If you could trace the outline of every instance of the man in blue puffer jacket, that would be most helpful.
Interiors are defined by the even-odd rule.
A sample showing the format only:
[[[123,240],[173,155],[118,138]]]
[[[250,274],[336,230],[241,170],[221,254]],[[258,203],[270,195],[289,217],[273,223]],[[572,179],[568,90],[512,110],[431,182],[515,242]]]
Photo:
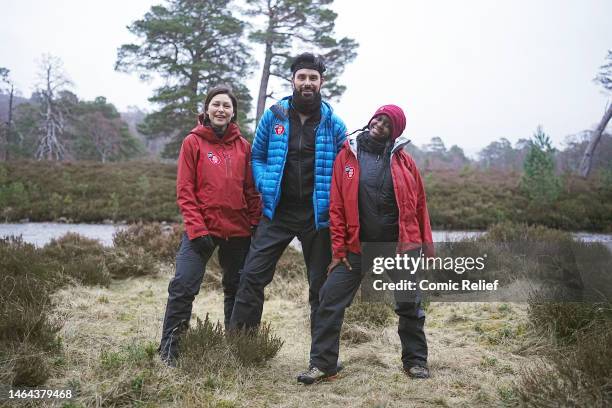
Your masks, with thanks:
[[[309,299],[311,310],[311,332],[314,325],[313,319],[319,304],[319,291],[326,278],[326,269],[331,261],[331,249],[329,229],[329,201],[333,162],[346,137],[346,125],[333,112],[329,104],[322,101],[320,91],[323,80],[324,65],[320,58],[307,52],[298,56],[291,66],[293,93],[265,111],[257,127],[252,149],[252,168],[256,187],[263,197],[263,216],[255,233],[243,269],[230,324],[231,328],[249,328],[259,325],[264,304],[264,287],[272,281],[278,259],[292,240],[297,237],[301,243],[309,281]]]

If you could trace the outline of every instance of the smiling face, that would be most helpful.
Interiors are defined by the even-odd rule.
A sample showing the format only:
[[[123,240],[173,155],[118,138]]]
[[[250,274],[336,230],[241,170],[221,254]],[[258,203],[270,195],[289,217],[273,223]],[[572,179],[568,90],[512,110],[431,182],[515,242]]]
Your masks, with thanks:
[[[225,129],[231,121],[234,114],[234,109],[231,98],[228,94],[216,94],[210,101],[207,108],[206,113],[213,127],[221,129]]]
[[[377,140],[386,140],[390,137],[391,133],[391,126],[392,126],[390,118],[386,115],[382,114],[375,117],[370,121],[369,128],[369,132],[372,137]]]
[[[316,97],[315,96],[320,90],[323,80],[319,72],[312,69],[308,69],[304,68],[296,71],[293,77],[292,82],[294,90],[298,91],[301,95],[303,97],[307,99]]]

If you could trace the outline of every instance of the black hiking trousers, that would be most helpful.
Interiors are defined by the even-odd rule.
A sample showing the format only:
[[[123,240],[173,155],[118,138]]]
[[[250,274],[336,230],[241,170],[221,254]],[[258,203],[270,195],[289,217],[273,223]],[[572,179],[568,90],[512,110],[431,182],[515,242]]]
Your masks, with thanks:
[[[264,216],[261,220],[251,243],[250,249],[244,265],[230,323],[230,329],[252,328],[260,325],[263,308],[265,287],[273,280],[277,262],[286,248],[296,236],[301,242],[309,286],[310,322],[312,332],[316,314],[319,304],[319,291],[326,279],[326,269],[331,261],[331,246],[329,228],[316,230],[312,205],[293,205],[285,204],[281,201],[272,220]]]
[[[204,276],[206,265],[213,253],[214,249],[202,254],[198,254],[185,232],[182,238],[176,258],[176,272],[168,287],[168,299],[164,318],[160,348],[160,354],[163,359],[175,359],[178,354],[178,335],[187,328],[191,317],[193,302],[200,289]],[[234,305],[234,301],[240,279],[240,272],[249,248],[251,237],[237,237],[226,239],[213,237],[213,241],[218,249],[218,260],[222,270],[222,284],[224,296],[224,322],[227,329]]]
[[[320,291],[320,302],[317,312],[312,339],[310,355],[310,364],[329,374],[335,374],[338,360],[340,334],[346,309],[352,302],[366,272],[362,270],[362,256],[349,252],[347,258],[353,270],[349,270],[342,262],[331,272]],[[427,343],[424,330],[425,312],[421,307],[420,292],[414,297],[407,298],[395,293],[395,313],[399,316],[398,329],[402,351],[401,358],[404,370],[416,365],[426,366],[428,353]],[[400,277],[392,273],[388,275],[392,281],[398,282]]]

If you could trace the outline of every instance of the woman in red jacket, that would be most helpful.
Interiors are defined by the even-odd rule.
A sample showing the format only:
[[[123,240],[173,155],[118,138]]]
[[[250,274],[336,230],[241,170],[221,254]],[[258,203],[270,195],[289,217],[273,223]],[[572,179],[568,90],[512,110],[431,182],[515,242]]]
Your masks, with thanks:
[[[345,310],[351,303],[365,273],[362,269],[362,244],[392,242],[394,250],[402,253],[407,252],[414,256],[420,256],[421,247],[427,255],[433,255],[432,236],[423,183],[414,161],[404,149],[409,140],[401,135],[405,127],[406,121],[403,111],[396,105],[384,105],[376,111],[362,133],[348,137],[343,149],[335,159],[332,179],[330,205],[330,225],[333,259],[328,269],[328,277],[320,292],[320,302],[311,346],[309,370],[297,376],[300,383],[309,384],[337,375],[338,367],[339,337]],[[399,317],[398,331],[402,346],[402,361],[405,372],[409,377],[426,378],[430,375],[427,366],[427,344],[424,329],[425,315],[418,296],[408,300],[396,298],[395,310]]]
[[[168,364],[173,365],[177,357],[177,337],[188,325],[191,315],[193,300],[199,291],[206,265],[214,250],[218,246],[218,259],[223,272],[224,310],[226,328],[229,322],[239,281],[239,272],[249,249],[251,233],[258,223],[261,213],[260,197],[254,186],[250,164],[251,146],[241,135],[236,119],[238,106],[236,98],[228,87],[220,86],[210,90],[205,100],[205,110],[199,117],[199,123],[183,141],[178,159],[177,180],[177,203],[183,217],[185,230],[176,258],[176,273],[168,288],[169,295],[165,313],[160,348],[160,357]]]

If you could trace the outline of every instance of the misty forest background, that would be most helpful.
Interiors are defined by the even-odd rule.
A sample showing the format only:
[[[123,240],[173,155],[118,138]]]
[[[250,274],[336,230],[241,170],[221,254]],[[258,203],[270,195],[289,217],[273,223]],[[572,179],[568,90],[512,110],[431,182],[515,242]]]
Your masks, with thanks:
[[[68,219],[76,222],[125,221],[181,221],[174,200],[175,162],[182,140],[194,125],[207,89],[219,83],[230,84],[239,98],[239,121],[244,135],[251,140],[253,130],[269,99],[277,99],[290,92],[288,65],[297,50],[313,50],[323,56],[328,66],[323,96],[336,104],[348,85],[341,82],[342,70],[357,57],[358,45],[354,39],[334,36],[335,13],[330,8],[331,0],[283,2],[247,1],[246,8],[237,13],[226,0],[187,1],[173,0],[153,8],[127,28],[139,41],[118,46],[115,70],[138,74],[142,80],[157,78],[159,85],[148,100],[156,109],[147,112],[133,106],[123,113],[102,95],[92,100],[80,99],[69,79],[69,71],[56,56],[44,54],[39,62],[39,77],[35,91],[29,97],[13,85],[10,69],[0,67],[0,217],[1,221]],[[561,149],[554,148],[543,124],[530,135],[519,135],[516,144],[502,137],[481,148],[476,158],[468,158],[460,146],[445,146],[443,134],[420,146],[412,144],[408,146],[425,179],[432,222],[436,228],[460,229],[469,228],[482,229],[501,221],[524,222],[571,230],[612,231],[612,134],[605,132],[612,110],[608,105],[603,118],[593,118],[594,125],[586,124],[583,131],[567,136]],[[593,72],[594,80],[608,94],[612,89],[612,50],[598,72]],[[245,83],[252,76],[261,77],[257,96],[251,94]],[[250,44],[256,44],[263,54],[257,56]]]

